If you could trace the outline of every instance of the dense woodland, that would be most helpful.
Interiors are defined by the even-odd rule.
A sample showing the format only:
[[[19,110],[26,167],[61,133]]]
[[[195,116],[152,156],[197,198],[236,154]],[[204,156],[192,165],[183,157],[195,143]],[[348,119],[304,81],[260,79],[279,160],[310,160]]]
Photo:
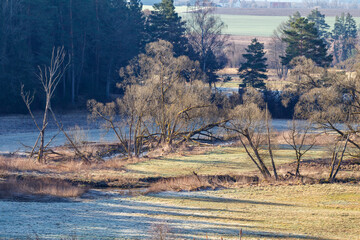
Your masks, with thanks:
[[[190,18],[185,22],[175,11],[173,0],[166,0],[154,5],[154,11],[143,11],[141,2],[137,0],[126,1],[122,0],[101,1],[97,0],[58,0],[54,1],[34,0],[7,0],[0,3],[0,66],[1,70],[0,81],[0,99],[3,103],[0,108],[0,113],[25,112],[26,109],[20,95],[21,86],[34,93],[33,109],[41,109],[44,104],[44,93],[36,75],[39,67],[49,64],[53,47],[63,47],[68,56],[66,60],[69,64],[56,89],[52,102],[55,109],[70,109],[85,105],[88,99],[107,101],[124,94],[125,86],[119,87],[115,85],[125,81],[125,77],[118,73],[121,69],[134,62],[137,55],[144,52],[146,44],[162,39],[171,43],[176,56],[186,56],[199,63],[199,68],[205,75],[200,79],[211,85],[219,79],[214,72],[227,64],[226,54],[227,37],[221,33],[225,25],[214,13],[208,2],[197,2],[190,10]],[[356,55],[357,25],[350,14],[338,16],[333,31],[328,31],[329,27],[325,21],[325,16],[315,9],[308,17],[301,17],[298,13],[291,17],[276,30],[269,51],[266,55],[266,64],[262,66],[264,72],[268,68],[275,68],[280,78],[286,78],[292,58],[304,55],[322,67],[342,63]]]

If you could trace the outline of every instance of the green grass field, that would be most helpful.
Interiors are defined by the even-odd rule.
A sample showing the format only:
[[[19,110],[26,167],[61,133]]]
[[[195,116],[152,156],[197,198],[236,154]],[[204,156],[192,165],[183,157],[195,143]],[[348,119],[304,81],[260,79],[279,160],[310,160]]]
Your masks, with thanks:
[[[288,16],[262,16],[240,15],[226,15],[222,14],[218,15],[224,22],[228,26],[224,33],[232,35],[243,36],[253,36],[270,37],[275,29],[283,22],[288,20]],[[327,24],[333,27],[335,21],[335,17],[327,17],[326,20]],[[360,18],[354,18],[359,25],[360,22]],[[184,17],[186,20],[186,14],[182,14]]]
[[[288,20],[288,16],[264,16],[242,15],[219,14],[218,16],[222,19],[227,26],[227,29],[223,32],[230,35],[245,36],[249,36],[270,37],[275,29],[284,21]],[[176,11],[186,20],[187,16],[186,12],[188,8],[185,6],[176,7]],[[332,29],[335,21],[335,17],[327,17],[326,19],[327,25],[328,23]],[[143,9],[152,9],[152,6],[144,5]],[[356,22],[360,25],[360,17],[355,17]]]

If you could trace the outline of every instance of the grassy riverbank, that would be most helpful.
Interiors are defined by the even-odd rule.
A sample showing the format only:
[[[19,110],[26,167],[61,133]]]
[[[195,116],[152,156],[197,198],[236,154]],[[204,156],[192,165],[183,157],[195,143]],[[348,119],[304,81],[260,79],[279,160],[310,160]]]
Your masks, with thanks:
[[[38,164],[26,158],[0,158],[0,174],[3,180],[0,186],[0,193],[11,193],[16,189],[15,199],[30,201],[55,201],[60,197],[79,197],[90,188],[118,188],[147,188],[147,192],[133,190],[129,191],[127,196],[110,195],[115,198],[108,203],[101,199],[101,219],[116,219],[116,224],[129,230],[130,235],[125,231],[115,231],[110,227],[99,231],[97,227],[102,222],[86,225],[86,220],[81,217],[74,208],[71,216],[82,221],[83,227],[77,227],[77,237],[88,236],[89,230],[92,235],[101,238],[110,236],[132,238],[136,236],[147,239],[159,235],[159,231],[166,230],[168,236],[193,239],[239,239],[239,230],[243,232],[242,239],[355,239],[360,234],[358,226],[360,219],[360,164],[356,159],[348,158],[344,161],[343,166],[338,175],[340,182],[331,184],[321,183],[328,176],[329,162],[326,141],[313,148],[305,157],[300,169],[303,177],[296,178],[288,172],[294,172],[295,167],[293,151],[288,146],[278,139],[278,146],[275,152],[275,158],[281,180],[277,182],[263,180],[243,149],[236,142],[225,145],[202,146],[190,145],[175,149],[160,148],[149,152],[146,157],[139,159],[125,159],[117,158],[88,165],[72,161],[50,161],[46,164]],[[98,212],[92,212],[91,208],[100,208],[95,200],[90,207],[78,205],[87,209],[94,218],[98,218]],[[21,196],[21,190],[25,194],[34,194],[40,196],[40,200]],[[12,201],[11,194],[6,196],[1,197]],[[129,218],[133,219],[131,226],[127,223]],[[46,198],[47,194],[57,198]],[[44,233],[40,232],[40,236],[48,236]],[[54,208],[61,206],[59,202]],[[53,231],[51,227],[45,231]],[[130,231],[133,227],[137,232]]]

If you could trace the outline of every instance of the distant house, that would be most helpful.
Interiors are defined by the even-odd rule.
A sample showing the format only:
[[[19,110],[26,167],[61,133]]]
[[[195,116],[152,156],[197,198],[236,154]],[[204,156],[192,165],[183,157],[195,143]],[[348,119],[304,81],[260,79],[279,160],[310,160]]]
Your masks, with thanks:
[[[270,8],[291,8],[291,2],[270,2]]]

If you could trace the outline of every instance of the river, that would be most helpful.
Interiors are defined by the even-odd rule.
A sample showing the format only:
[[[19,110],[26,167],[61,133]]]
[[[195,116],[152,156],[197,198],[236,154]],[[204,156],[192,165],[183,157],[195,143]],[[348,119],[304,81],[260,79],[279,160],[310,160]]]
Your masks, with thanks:
[[[5,116],[0,116],[0,153],[24,152],[27,150],[25,146],[33,146],[37,138],[39,133],[30,116],[28,115],[7,115]],[[58,119],[63,123],[65,129],[72,132],[75,126],[79,126],[85,134],[87,141],[94,142],[111,142],[116,141],[116,138],[112,131],[106,132],[102,127],[103,121],[101,120],[94,121],[88,119],[89,114],[86,112],[71,112],[73,113],[57,114]],[[278,131],[286,130],[288,120],[280,119],[274,119],[272,122],[273,128]],[[58,129],[54,122],[50,120],[46,133],[47,139],[48,141],[53,136],[58,133]],[[58,146],[66,143],[66,139],[61,132],[54,140],[50,146]],[[41,114],[36,114],[37,121],[41,123]]]

